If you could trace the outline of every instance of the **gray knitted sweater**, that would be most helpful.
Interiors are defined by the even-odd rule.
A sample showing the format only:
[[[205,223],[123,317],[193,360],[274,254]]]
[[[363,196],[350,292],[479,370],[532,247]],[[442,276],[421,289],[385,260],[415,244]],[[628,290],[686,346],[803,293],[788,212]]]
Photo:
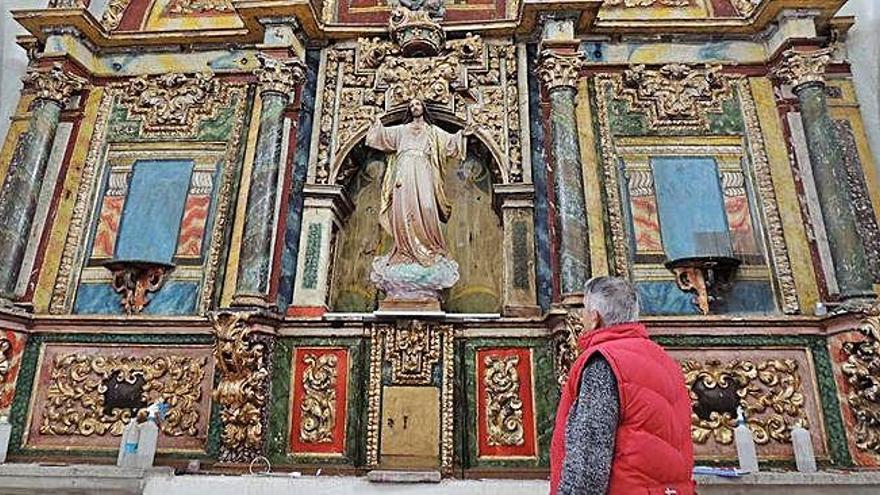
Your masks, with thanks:
[[[617,382],[609,363],[597,352],[587,362],[582,372],[579,393],[577,399],[571,408],[567,421],[565,436],[565,454],[558,495],[605,495],[609,484],[620,408]]]

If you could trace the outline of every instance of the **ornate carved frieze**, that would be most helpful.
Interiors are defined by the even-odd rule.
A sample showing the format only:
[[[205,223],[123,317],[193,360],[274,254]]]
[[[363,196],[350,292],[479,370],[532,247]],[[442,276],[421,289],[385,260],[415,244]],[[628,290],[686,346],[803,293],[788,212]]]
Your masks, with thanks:
[[[541,50],[538,63],[537,74],[549,92],[559,89],[567,88],[576,90],[580,71],[585,63],[585,59],[581,53],[577,52],[568,53],[549,49]]]
[[[300,441],[307,443],[324,443],[333,441],[333,432],[337,417],[336,402],[337,371],[338,357],[333,353],[323,354],[307,353],[303,358],[306,366],[302,376],[302,386],[304,393],[301,405],[302,418],[299,427]]]
[[[736,425],[737,407],[742,407],[757,444],[764,445],[774,441],[780,443],[790,443],[790,430],[795,424],[808,425],[804,404],[804,396],[801,390],[801,379],[797,361],[790,359],[771,359],[760,361],[734,360],[725,363],[715,359],[704,362],[693,360],[684,361],[681,365],[694,407],[692,415],[692,437],[695,443],[704,444],[711,438],[719,444],[728,445],[733,442],[733,431]]]
[[[259,53],[257,55],[260,65],[254,72],[258,79],[261,93],[273,92],[281,94],[285,96],[290,96],[295,90],[300,85],[305,81],[306,67],[304,63],[298,59],[293,59],[284,61]]]
[[[657,70],[649,70],[643,65],[634,66],[624,72],[619,85],[619,96],[626,100],[632,112],[646,113],[649,125],[652,129],[663,128],[695,128],[708,130],[709,126],[708,114],[723,112],[722,104],[733,96],[733,77],[721,75],[721,65],[708,66],[700,68],[679,64],[669,64]]]
[[[476,35],[461,39],[447,41],[436,56],[418,57],[404,57],[400,46],[391,41],[375,38],[361,38],[356,47],[341,46],[328,50],[324,86],[319,96],[321,108],[318,151],[312,180],[320,184],[344,183],[354,170],[345,160],[347,153],[363,135],[375,116],[402,109],[413,98],[423,99],[435,113],[448,120],[462,124],[471,118],[477,130],[476,135],[488,145],[500,167],[500,174],[505,182],[522,181],[522,149],[520,139],[521,124],[517,72],[516,46],[511,43],[487,43]]]
[[[847,384],[846,395],[846,402],[855,420],[854,438],[856,447],[865,451],[880,455],[880,396],[877,392],[880,388],[880,304],[875,304],[858,327],[858,331],[865,337],[861,340],[845,342],[842,347],[846,359],[841,368]]]
[[[825,70],[831,59],[833,48],[826,48],[812,51],[801,51],[793,49],[785,50],[780,61],[773,69],[773,75],[783,83],[791,85],[795,91],[806,84],[825,84]]]
[[[166,13],[181,16],[211,13],[232,13],[234,10],[229,0],[171,0],[166,7]]]
[[[60,62],[56,62],[48,69],[29,68],[27,73],[23,80],[25,86],[35,92],[35,98],[53,101],[62,106],[66,105],[68,99],[72,94],[84,90],[88,81],[65,70]]]
[[[484,359],[484,374],[482,378],[485,387],[486,397],[487,443],[492,446],[517,446],[524,444],[523,405],[520,395],[520,381],[517,368],[519,357],[515,355],[502,357],[487,355]]]
[[[107,354],[62,353],[54,355],[49,374],[49,382],[38,431],[41,435],[56,436],[86,436],[121,435],[124,427],[139,409],[163,399],[170,407],[165,419],[160,425],[160,430],[166,435],[174,437],[196,437],[207,433],[199,428],[201,420],[202,385],[208,358],[185,355],[176,355],[165,348],[153,355],[144,356]]]
[[[763,0],[730,0],[735,9],[739,12],[741,16],[746,17],[750,16],[755,10],[759,7]]]
[[[172,137],[192,136],[196,133],[201,123],[216,116],[219,107],[228,103],[225,85],[211,73],[184,74],[180,73],[169,73],[156,76],[141,76],[130,81],[127,88],[120,96],[120,103],[127,108],[130,116],[143,118],[141,132],[147,135],[154,134]]]
[[[421,321],[415,320],[393,326],[389,326],[384,329],[386,358],[391,364],[391,380],[392,384],[423,385],[432,383],[433,368],[439,362],[441,355],[441,329],[434,325]]]
[[[215,338],[214,358],[221,378],[214,391],[214,398],[221,407],[220,418],[223,424],[221,462],[248,462],[255,456],[261,454],[265,433],[265,410],[267,400],[269,369],[268,365],[269,345],[258,340],[254,327],[247,322],[253,314],[249,312],[220,312],[210,314]]]
[[[84,9],[88,7],[88,2],[85,0],[49,0],[48,5],[47,3],[48,8],[56,8],[60,9],[75,8],[80,8]]]

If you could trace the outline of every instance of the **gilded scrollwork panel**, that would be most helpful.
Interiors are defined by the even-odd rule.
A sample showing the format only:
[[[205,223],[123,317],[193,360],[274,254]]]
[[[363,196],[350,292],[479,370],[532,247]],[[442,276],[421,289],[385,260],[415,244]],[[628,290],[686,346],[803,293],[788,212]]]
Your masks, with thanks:
[[[111,345],[47,344],[42,351],[34,392],[35,397],[26,445],[38,448],[116,448],[124,427],[138,410],[160,400],[171,406],[160,426],[160,448],[176,450],[201,450],[205,448],[210,410],[210,390],[214,367],[209,347],[182,347],[178,349],[141,345],[115,346]]]
[[[347,349],[331,347],[298,347],[293,352],[293,371],[290,439],[291,453],[295,455],[343,455],[345,450],[345,434],[349,353]]]
[[[697,456],[735,457],[734,436],[738,408],[741,408],[758,447],[758,453],[763,458],[788,458],[792,455],[791,440],[791,428],[798,424],[808,429],[812,434],[817,455],[825,453],[824,426],[817,402],[817,394],[812,363],[806,351],[798,349],[765,349],[743,350],[726,349],[696,350],[676,350],[670,352],[680,362],[693,406],[691,430]]]
[[[532,359],[531,350],[527,348],[489,348],[476,350],[478,456],[489,458],[523,458],[536,456],[535,425],[532,383]]]

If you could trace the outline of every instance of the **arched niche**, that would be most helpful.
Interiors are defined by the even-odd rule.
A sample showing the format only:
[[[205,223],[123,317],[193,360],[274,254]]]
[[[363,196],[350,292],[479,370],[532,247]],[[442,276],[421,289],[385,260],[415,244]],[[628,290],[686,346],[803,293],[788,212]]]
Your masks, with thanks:
[[[444,306],[447,311],[459,313],[498,313],[503,309],[503,260],[497,251],[504,238],[502,212],[499,204],[494,200],[494,185],[504,181],[493,152],[476,135],[468,139],[466,159],[451,164],[443,173],[447,195],[453,202],[453,210],[448,223],[443,228],[451,258],[459,263],[460,280],[445,296]],[[378,225],[380,192],[385,170],[386,154],[367,147],[361,138],[348,151],[336,177],[344,180],[345,191],[355,207],[337,234],[330,287],[329,306],[334,312],[370,312],[376,309],[380,295],[369,279],[373,257],[390,251],[392,240]],[[461,128],[445,116],[432,113],[436,125],[451,133]],[[400,123],[402,115],[392,115],[391,124]]]
[[[445,172],[447,195],[453,202],[453,211],[449,222],[443,228],[451,257],[460,264],[460,280],[445,296],[445,309],[450,312],[500,312],[510,315],[529,315],[537,312],[534,267],[533,185],[508,182],[505,156],[478,130],[468,141],[468,153],[466,159],[449,167]],[[378,221],[381,184],[385,168],[385,154],[364,146],[365,127],[338,149],[333,160],[327,184],[307,183],[304,189],[305,200],[292,314],[315,315],[328,311],[341,312],[370,312],[376,309],[379,295],[369,279],[372,259],[390,250],[391,238],[382,231]],[[434,123],[451,133],[461,129],[464,123],[460,118],[427,105]],[[385,126],[402,123],[405,109],[396,109],[382,118]]]

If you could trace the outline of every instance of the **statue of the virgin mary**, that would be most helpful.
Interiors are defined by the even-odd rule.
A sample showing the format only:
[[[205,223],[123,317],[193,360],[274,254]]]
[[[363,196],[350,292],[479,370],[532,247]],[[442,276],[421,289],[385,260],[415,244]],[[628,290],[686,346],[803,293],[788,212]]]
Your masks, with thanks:
[[[387,127],[377,118],[366,135],[366,145],[388,153],[387,162],[383,181],[379,223],[394,238],[391,252],[374,260],[371,280],[384,291],[391,301],[439,301],[439,290],[451,287],[458,279],[458,264],[448,258],[448,249],[442,233],[441,222],[445,223],[451,214],[452,206],[445,193],[443,179],[448,162],[464,158],[466,151],[466,135],[471,133],[470,127],[451,135],[432,123],[421,100],[413,99],[409,104],[404,124]]]

